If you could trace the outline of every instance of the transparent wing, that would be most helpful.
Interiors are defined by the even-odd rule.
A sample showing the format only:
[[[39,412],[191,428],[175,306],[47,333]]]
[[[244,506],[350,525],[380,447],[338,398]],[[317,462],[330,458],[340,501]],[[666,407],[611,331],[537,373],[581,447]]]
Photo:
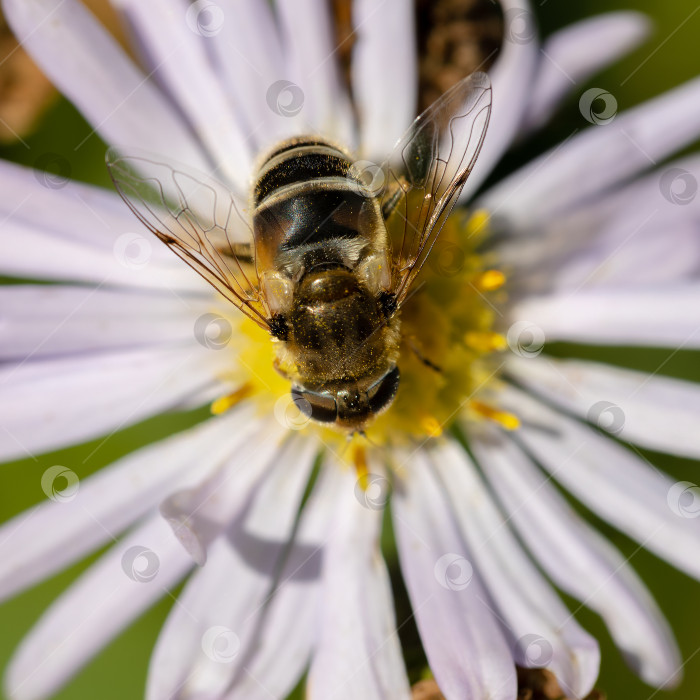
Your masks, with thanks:
[[[458,83],[419,116],[398,143],[388,160],[382,167],[385,179],[381,202],[392,242],[395,274],[392,284],[398,306],[403,301],[431,251],[473,167],[484,140],[491,110],[491,85],[487,74],[477,72]]]
[[[209,176],[177,163],[147,153],[109,149],[107,156],[107,164],[110,175],[119,193],[138,218],[165,244],[233,304],[262,327],[269,330],[269,314],[261,293],[255,262],[255,251],[253,233],[240,199],[226,187]]]

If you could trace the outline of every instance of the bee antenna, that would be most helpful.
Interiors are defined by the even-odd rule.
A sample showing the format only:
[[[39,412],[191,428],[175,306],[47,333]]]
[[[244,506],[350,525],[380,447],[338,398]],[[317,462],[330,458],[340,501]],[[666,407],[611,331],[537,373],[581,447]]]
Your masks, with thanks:
[[[360,437],[367,441],[369,444],[378,449],[384,449],[380,444],[370,439],[364,430],[355,430],[347,434],[347,436],[343,453],[348,449],[351,443],[356,436]]]
[[[380,448],[381,446],[377,443],[370,439],[364,430],[360,430],[355,432],[353,435],[356,434],[360,436],[365,439],[368,443],[374,447]]]
[[[347,434],[346,440],[344,445],[339,456],[341,457],[345,455],[350,447],[350,445],[355,434],[355,432],[352,432]]]

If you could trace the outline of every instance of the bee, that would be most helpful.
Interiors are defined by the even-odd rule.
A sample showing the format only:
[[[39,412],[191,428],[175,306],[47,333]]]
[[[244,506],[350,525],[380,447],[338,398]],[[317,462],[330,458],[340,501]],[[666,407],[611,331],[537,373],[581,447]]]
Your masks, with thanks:
[[[269,333],[274,342],[275,368],[289,380],[293,400],[311,420],[352,433],[362,432],[374,417],[389,409],[399,389],[400,312],[476,161],[485,136],[491,109],[491,85],[485,73],[475,73],[458,83],[416,119],[385,162],[376,166],[354,160],[346,149],[318,136],[303,136],[280,143],[265,156],[255,176],[248,201],[212,177],[149,155],[110,150],[106,161],[117,190],[136,216],[159,238],[237,308]]]

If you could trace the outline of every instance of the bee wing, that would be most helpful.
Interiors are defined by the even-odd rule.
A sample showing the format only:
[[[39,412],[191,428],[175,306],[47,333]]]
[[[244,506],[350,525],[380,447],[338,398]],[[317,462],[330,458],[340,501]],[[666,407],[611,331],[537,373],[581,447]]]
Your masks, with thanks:
[[[473,167],[484,140],[491,110],[491,82],[485,73],[477,72],[464,79],[448,91],[419,116],[400,140],[383,168],[385,181],[381,202],[383,212],[388,213],[387,224],[393,240],[396,278],[391,282],[398,306],[402,303],[431,251]]]
[[[260,286],[255,264],[255,250],[253,233],[241,200],[225,186],[209,176],[178,163],[171,162],[162,157],[135,151],[129,153],[111,148],[107,152],[107,164],[110,175],[120,195],[134,213],[155,235],[235,306],[260,326],[269,331],[269,314],[260,291]]]

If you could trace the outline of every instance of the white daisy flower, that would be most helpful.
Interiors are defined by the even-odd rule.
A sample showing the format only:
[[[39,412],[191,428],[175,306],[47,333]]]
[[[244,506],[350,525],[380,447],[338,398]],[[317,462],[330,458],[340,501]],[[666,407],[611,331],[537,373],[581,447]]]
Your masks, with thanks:
[[[599,647],[560,600],[551,583],[600,614],[625,657],[648,684],[666,688],[678,681],[681,665],[671,631],[653,599],[624,557],[574,511],[554,484],[562,486],[600,517],[689,575],[700,578],[699,488],[658,472],[621,442],[697,459],[700,453],[695,426],[700,390],[685,381],[541,353],[545,342],[698,347],[697,155],[657,169],[651,167],[700,135],[700,82],[694,81],[619,115],[608,93],[583,93],[580,106],[591,126],[486,191],[477,191],[513,141],[545,122],[569,89],[643,39],[647,22],[635,13],[614,13],[569,27],[539,46],[525,0],[503,0],[506,36],[490,75],[494,106],[482,150],[461,197],[470,210],[451,216],[421,277],[425,284],[402,307],[401,384],[393,406],[351,442],[310,422],[290,398],[290,384],[273,369],[273,344],[139,224],[117,194],[74,182],[52,182],[9,162],[0,164],[0,273],[55,283],[2,287],[0,457],[6,461],[110,435],[151,415],[211,403],[217,416],[137,451],[84,480],[69,467],[53,466],[41,478],[47,500],[0,528],[0,597],[10,597],[107,544],[111,545],[45,613],[17,651],[4,680],[11,699],[48,698],[122,629],[189,575],[152,654],[146,698],[284,698],[306,673],[309,698],[409,698],[411,693],[398,636],[388,569],[378,547],[388,502],[402,574],[430,669],[445,698],[516,700],[518,667],[549,669],[567,694],[578,699],[591,692],[599,671]],[[412,4],[399,0],[353,2],[352,99],[338,73],[329,5],[322,0],[263,2],[255,0],[112,0],[132,31],[134,60],[76,0],[4,0],[5,13],[21,43],[108,143],[162,154],[218,178],[229,190],[248,192],[259,153],[289,136],[321,132],[365,161],[382,162],[415,116],[417,85]]]

